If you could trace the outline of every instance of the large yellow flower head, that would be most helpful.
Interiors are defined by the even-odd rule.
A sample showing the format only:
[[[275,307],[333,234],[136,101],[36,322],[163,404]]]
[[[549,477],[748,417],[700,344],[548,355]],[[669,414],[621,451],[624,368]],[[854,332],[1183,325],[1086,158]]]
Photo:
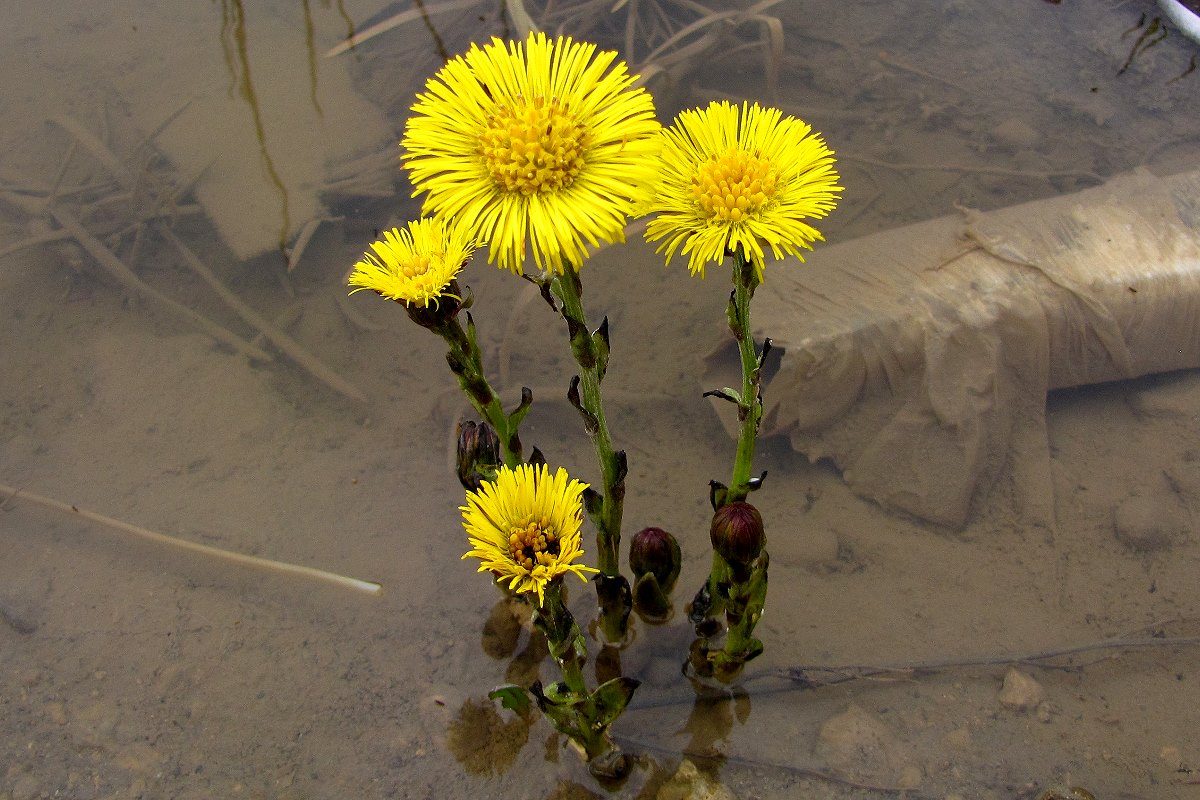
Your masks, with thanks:
[[[491,247],[490,261],[521,274],[529,248],[539,269],[561,273],[567,264],[577,271],[588,254],[584,245],[623,240],[624,226],[655,167],[653,158],[660,145],[652,98],[642,88],[632,88],[634,78],[614,51],[598,51],[595,45],[535,32],[523,43],[494,40],[448,62],[418,94],[402,140],[402,160],[418,193],[427,192],[423,213],[460,217]]]
[[[645,234],[648,241],[663,240],[657,252],[665,252],[668,265],[677,251],[689,256],[689,271],[703,275],[706,263],[721,263],[730,251],[753,263],[762,282],[765,243],[777,259],[811,248],[811,243],[824,237],[804,220],[822,218],[835,207],[841,190],[833,153],[805,122],[757,104],[736,106],[722,100],[704,108],[684,111],[662,135],[664,146],[651,202],[646,210],[659,215],[649,223]]]
[[[546,583],[564,574],[574,573],[586,581],[585,573],[599,571],[573,562],[581,556],[582,494],[587,485],[571,478],[562,467],[552,474],[547,466],[522,464],[516,468],[502,467],[493,481],[483,483],[478,491],[467,492],[465,505],[460,509],[472,549],[463,556],[481,559],[480,572],[489,571],[516,593],[537,593],[540,608]]]
[[[469,229],[462,225],[426,218],[409,223],[406,230],[394,229],[385,232],[383,240],[372,243],[373,253],[367,252],[356,264],[347,282],[356,288],[351,293],[367,289],[372,290],[384,297],[411,306],[426,308],[446,295],[446,290],[472,255],[477,246]]]

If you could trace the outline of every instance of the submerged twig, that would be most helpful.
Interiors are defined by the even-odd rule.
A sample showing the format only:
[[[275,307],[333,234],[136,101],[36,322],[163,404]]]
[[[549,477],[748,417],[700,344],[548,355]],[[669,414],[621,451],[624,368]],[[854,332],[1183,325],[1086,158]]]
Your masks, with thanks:
[[[295,362],[320,380],[344,395],[355,400],[365,401],[366,397],[362,392],[306,350],[297,342],[231,292],[196,254],[166,226],[160,226],[157,231],[180,252],[188,266],[232,309],[248,323],[260,331]]]
[[[1023,654],[961,659],[938,660],[895,665],[799,666],[777,671],[777,675],[800,684],[802,688],[815,688],[868,678],[891,677],[910,677],[915,674],[930,673],[956,668],[1013,664],[1038,665],[1042,662],[1066,656],[1108,649],[1128,649],[1170,646],[1200,646],[1200,637],[1144,637],[1124,636],[1108,640]]]
[[[71,235],[108,273],[136,295],[149,298],[186,319],[213,338],[258,361],[272,361],[271,355],[247,342],[218,324],[190,308],[162,294],[144,282],[99,240],[68,212],[52,206],[50,213],[62,228]]]
[[[1086,170],[1028,170],[980,165],[965,165],[946,163],[889,162],[867,157],[838,153],[839,159],[849,162],[877,166],[902,171],[943,171],[986,174],[1047,179],[1054,177],[1080,177],[1102,183],[1106,180],[1096,173]]]
[[[1057,665],[1044,662],[1079,654],[1107,650],[1200,646],[1200,636],[1165,637],[1149,633],[1170,624],[1187,621],[1182,618],[1164,620],[1110,639],[1028,653],[977,657],[939,659],[898,664],[870,665],[859,664],[839,665],[802,665],[748,674],[738,682],[743,688],[753,684],[768,684],[767,688],[756,689],[753,696],[763,696],[798,691],[807,691],[866,679],[889,680],[910,680],[919,676],[931,675],[955,669],[1022,664],[1028,666],[1064,670],[1081,668],[1079,664]],[[662,698],[659,702],[640,703],[630,707],[640,710],[649,710],[676,707],[695,702],[695,691]]]
[[[383,587],[378,583],[351,578],[315,568],[246,555],[170,536],[146,529],[53,499],[20,489],[0,484],[0,491],[9,495],[6,502],[16,499],[25,500],[66,513],[73,514],[113,529],[151,541],[190,551],[245,566],[314,579],[373,595],[380,595]]]

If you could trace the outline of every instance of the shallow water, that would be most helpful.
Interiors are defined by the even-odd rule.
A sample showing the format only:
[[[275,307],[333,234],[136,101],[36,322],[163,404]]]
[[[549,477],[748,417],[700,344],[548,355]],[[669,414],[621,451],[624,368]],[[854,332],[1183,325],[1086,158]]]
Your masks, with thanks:
[[[552,676],[537,642],[511,620],[496,590],[466,562],[448,448],[463,407],[437,341],[373,296],[344,301],[344,274],[381,226],[417,213],[393,149],[413,94],[448,54],[513,29],[497,3],[437,2],[343,55],[325,55],[347,36],[411,8],[382,2],[63,2],[8,7],[0,33],[3,247],[41,236],[45,240],[0,256],[0,319],[5,355],[0,394],[0,482],[124,522],[212,546],[380,582],[382,597],[175,551],[16,496],[0,509],[0,797],[591,797],[605,794],[544,721],[527,725],[485,699],[495,684]],[[740,797],[1035,797],[1045,786],[1085,786],[1098,797],[1193,797],[1200,777],[1195,646],[1164,640],[1196,636],[1200,548],[1190,526],[1200,504],[1200,380],[1186,372],[1052,394],[1047,407],[1056,524],[1026,525],[1002,475],[960,532],[893,515],[854,495],[829,463],[810,464],[781,438],[762,442],[755,468],[771,475],[757,499],[771,530],[771,594],[759,634],[768,647],[736,691],[699,698],[678,670],[692,635],[681,614],[657,629],[640,624],[619,665],[644,683],[613,735],[643,763],[618,796],[653,797],[686,755]],[[1154,3],[778,2],[694,53],[648,75],[663,118],[718,96],[769,101],[811,122],[837,151],[847,193],[822,229],[830,245],[970,207],[987,210],[1075,191],[1141,166],[1166,174],[1200,164],[1198,46],[1156,22]],[[734,446],[701,394],[699,357],[723,340],[724,280],[694,280],[635,239],[597,254],[584,269],[589,315],[611,318],[614,357],[605,384],[611,428],[631,460],[625,531],[653,524],[677,533],[686,553],[676,604],[681,607],[707,571],[707,480],[726,476]],[[590,447],[563,395],[573,367],[555,317],[525,283],[478,263],[470,274],[481,335],[509,397],[528,384],[538,398],[522,437],[585,480],[595,480]],[[138,299],[82,244],[52,235],[74,219],[156,291],[251,341],[256,331],[214,292],[155,220],[157,214],[228,290],[347,383],[315,376],[267,340],[268,362],[233,353],[160,300]],[[653,26],[692,22],[688,3],[642,0],[610,13],[613,3],[528,3],[532,15],[618,50],[642,68]],[[1154,497],[1176,534],[1134,549],[1114,535],[1113,509],[1138,496]],[[1025,709],[1001,702],[1002,681],[1017,659],[1123,636],[1165,643],[1100,649],[1020,665],[1039,685]],[[929,667],[818,687],[781,677],[789,667],[925,664]],[[289,271],[279,243],[294,247],[309,221],[324,218]],[[579,583],[570,596],[579,618],[591,618],[590,589]],[[625,50],[630,10],[642,15]]]

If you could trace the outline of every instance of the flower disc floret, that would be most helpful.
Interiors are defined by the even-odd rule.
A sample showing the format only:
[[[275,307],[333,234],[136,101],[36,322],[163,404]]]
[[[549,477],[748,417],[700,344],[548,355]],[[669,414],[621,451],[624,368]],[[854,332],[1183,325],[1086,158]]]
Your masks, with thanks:
[[[763,278],[764,247],[769,247],[776,259],[800,254],[823,236],[805,220],[822,218],[836,206],[841,190],[833,153],[807,123],[772,108],[747,103],[739,107],[724,101],[682,112],[672,126],[662,132],[663,148],[646,213],[657,213],[646,229],[647,241],[661,241],[657,252],[665,254],[668,265],[677,252],[688,256],[690,272],[703,275],[706,263],[721,263],[731,251],[754,264],[760,282]]]
[[[520,465],[516,468],[501,467],[494,481],[483,482],[479,490],[466,493],[466,506],[460,509],[472,549],[462,556],[478,558],[481,563],[478,571],[492,573],[515,593],[537,593],[539,606],[543,600],[545,585],[568,572],[586,580],[585,573],[599,571],[574,562],[582,556],[580,529],[583,515],[582,494],[587,485],[570,478],[562,467],[552,474],[546,465]]]
[[[415,188],[414,196],[424,193],[424,213],[460,217],[490,246],[489,261],[520,274],[530,250],[537,268],[560,273],[567,267],[578,270],[589,253],[585,246],[622,240],[627,217],[643,201],[660,143],[652,98],[634,82],[615,52],[597,50],[596,45],[536,32],[522,42],[492,41],[450,61],[429,81],[415,103],[402,140],[402,161]]]
[[[356,263],[347,283],[354,288],[351,294],[368,288],[386,298],[411,306],[425,308],[450,295],[444,293],[474,252],[476,245],[466,227],[427,217],[410,223],[405,229],[394,228],[384,233],[384,238],[371,244],[372,252],[368,252]]]

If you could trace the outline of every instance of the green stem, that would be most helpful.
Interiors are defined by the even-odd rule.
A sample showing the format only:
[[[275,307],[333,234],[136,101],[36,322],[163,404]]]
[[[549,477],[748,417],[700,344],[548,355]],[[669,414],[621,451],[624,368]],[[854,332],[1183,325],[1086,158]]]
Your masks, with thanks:
[[[555,580],[545,586],[542,605],[538,612],[538,626],[546,636],[550,651],[560,668],[564,684],[573,692],[582,697],[589,694],[583,672],[583,665],[586,660],[586,650],[581,632],[573,616],[567,608],[562,595],[561,581]]]
[[[611,577],[620,576],[619,549],[623,509],[625,466],[624,453],[614,451],[603,407],[600,386],[608,361],[607,331],[605,325],[594,334],[589,332],[581,297],[582,287],[577,274],[568,267],[564,274],[554,278],[553,287],[562,305],[561,311],[568,324],[573,355],[580,367],[578,398],[572,397],[585,421],[585,427],[593,443],[601,472],[603,491],[598,512],[592,515],[597,528],[598,560],[601,574]]]
[[[738,343],[742,372],[741,400],[738,404],[739,436],[732,476],[725,503],[744,501],[749,494],[752,464],[762,412],[760,393],[760,362],[755,349],[750,322],[750,307],[754,292],[760,282],[753,264],[739,253],[734,254],[733,278],[734,286],[728,310],[729,325]]]
[[[528,406],[528,398],[523,396],[521,406],[511,415],[506,413],[498,396],[486,378],[482,364],[482,354],[476,339],[473,323],[468,313],[468,328],[464,329],[456,315],[429,327],[445,341],[448,347],[447,360],[461,388],[474,408],[495,430],[500,440],[502,454],[506,467],[515,468],[523,462],[522,447],[518,433],[519,425]]]

